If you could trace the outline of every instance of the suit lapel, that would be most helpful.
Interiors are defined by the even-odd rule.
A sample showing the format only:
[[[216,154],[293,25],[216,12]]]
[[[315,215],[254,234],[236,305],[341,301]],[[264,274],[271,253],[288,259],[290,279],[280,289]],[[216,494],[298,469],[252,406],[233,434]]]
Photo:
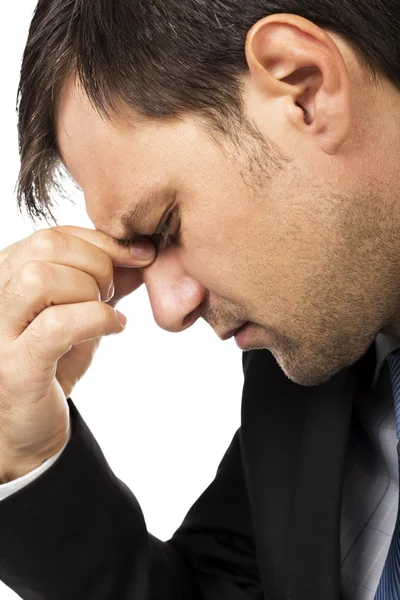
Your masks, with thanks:
[[[241,437],[244,468],[252,513],[260,572],[266,598],[273,600],[338,600],[340,596],[340,514],[343,471],[347,452],[352,406],[359,372],[366,355],[354,365],[345,369],[320,386],[307,387],[297,385],[287,378],[271,353],[267,349],[243,353],[245,380],[243,395]]]

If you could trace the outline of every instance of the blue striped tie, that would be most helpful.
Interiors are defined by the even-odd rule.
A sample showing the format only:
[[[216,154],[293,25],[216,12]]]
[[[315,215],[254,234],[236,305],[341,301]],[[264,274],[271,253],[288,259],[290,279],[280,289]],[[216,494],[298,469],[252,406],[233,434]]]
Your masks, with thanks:
[[[391,543],[378,587],[374,600],[400,600],[400,510],[398,510],[397,519]],[[400,441],[400,348],[389,355],[387,359],[391,377],[396,417],[397,436]],[[399,471],[400,469],[400,445],[398,442],[397,449],[399,460]]]

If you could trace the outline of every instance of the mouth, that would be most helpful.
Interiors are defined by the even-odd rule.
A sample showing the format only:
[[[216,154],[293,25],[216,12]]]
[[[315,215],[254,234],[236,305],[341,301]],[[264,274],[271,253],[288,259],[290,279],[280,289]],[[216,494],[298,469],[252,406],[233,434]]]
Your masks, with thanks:
[[[218,336],[223,341],[225,341],[231,338],[241,331],[243,328],[247,326],[249,322],[245,322],[240,326],[239,327],[228,331],[223,334]]]

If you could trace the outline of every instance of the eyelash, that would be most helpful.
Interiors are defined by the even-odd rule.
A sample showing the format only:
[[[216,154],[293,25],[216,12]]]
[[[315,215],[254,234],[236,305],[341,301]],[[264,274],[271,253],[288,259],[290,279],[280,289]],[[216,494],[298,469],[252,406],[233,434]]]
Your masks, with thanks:
[[[166,249],[170,245],[177,242],[179,237],[180,229],[180,223],[176,232],[172,234],[169,231],[174,218],[175,211],[173,209],[169,214],[161,232],[147,237],[157,246],[157,241],[154,240],[154,238],[161,238],[161,241],[158,246],[157,251],[160,252]],[[128,247],[132,245],[136,240],[136,236],[134,241],[130,239],[118,242],[121,246]]]
[[[177,241],[179,236],[180,226],[176,232],[172,234],[168,233],[174,218],[174,211],[172,210],[168,216],[168,217],[161,232],[158,234],[161,238],[161,241],[158,247],[158,251],[161,252],[169,246]]]

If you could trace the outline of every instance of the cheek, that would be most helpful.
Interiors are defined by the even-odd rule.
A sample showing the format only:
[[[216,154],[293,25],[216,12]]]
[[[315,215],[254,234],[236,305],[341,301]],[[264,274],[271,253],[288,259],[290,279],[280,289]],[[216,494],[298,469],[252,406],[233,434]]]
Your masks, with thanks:
[[[302,279],[302,264],[299,258],[304,260],[302,249],[304,234],[295,223],[283,215],[279,216],[273,214],[271,209],[261,211],[252,206],[253,213],[242,204],[219,218],[209,219],[194,223],[190,233],[188,228],[187,241],[181,251],[181,257],[185,271],[211,293],[235,306],[240,307],[256,319],[262,301],[262,307],[270,313],[279,309],[296,290]],[[205,234],[200,234],[203,228]]]
[[[186,273],[214,294],[231,301],[242,299],[243,291],[246,287],[250,279],[250,264],[248,254],[243,251],[247,234],[246,224],[235,219],[227,218],[222,223],[215,218],[196,222],[196,226],[191,228],[185,227],[179,252],[182,265]]]

